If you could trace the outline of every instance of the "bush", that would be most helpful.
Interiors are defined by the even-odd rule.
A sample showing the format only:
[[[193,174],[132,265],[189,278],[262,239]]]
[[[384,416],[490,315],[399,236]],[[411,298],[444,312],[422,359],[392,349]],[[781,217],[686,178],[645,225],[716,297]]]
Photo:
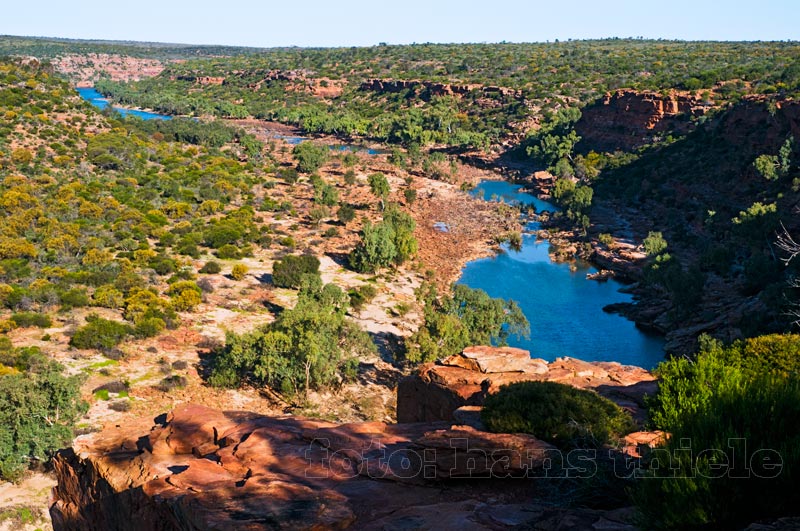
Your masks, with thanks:
[[[84,307],[90,305],[90,300],[88,295],[84,289],[74,288],[60,294],[60,298],[62,309],[66,310],[77,307]]]
[[[238,263],[234,265],[232,269],[231,276],[233,279],[238,281],[244,279],[249,270],[245,264]]]
[[[221,272],[221,265],[217,262],[212,260],[207,262],[199,271],[200,273],[205,274],[217,274]]]
[[[11,319],[18,327],[29,327],[48,328],[52,326],[52,320],[46,315],[34,312],[21,312],[12,314]]]
[[[287,255],[281,260],[274,263],[272,276],[273,284],[278,287],[291,288],[299,288],[304,275],[309,275],[319,276],[319,270],[320,262],[315,256],[309,255]]]
[[[370,302],[377,294],[377,289],[371,284],[365,284],[357,288],[351,289],[348,293],[350,300],[350,304],[353,309],[357,311],[360,311],[364,305]]]
[[[88,410],[88,405],[81,399],[80,390],[81,376],[65,377],[62,373],[63,367],[47,358],[36,349],[13,349],[4,351],[1,368],[5,366],[15,367],[17,371],[4,374],[0,370],[0,424],[3,428],[0,438],[0,478],[7,480],[17,480],[33,460],[46,460],[58,449],[68,445],[74,436],[73,425]]]
[[[346,224],[353,220],[355,217],[355,210],[353,206],[348,204],[342,204],[339,208],[337,212],[337,218],[341,223]]]
[[[349,255],[349,261],[352,268],[359,272],[373,272],[379,269],[395,264],[399,265],[412,257],[417,251],[417,242],[414,236],[415,222],[412,217],[393,205],[386,209],[383,222],[373,225],[367,222],[361,232],[361,241]]]
[[[164,320],[158,317],[146,317],[139,320],[134,327],[134,333],[137,338],[144,338],[153,337],[157,335],[166,328],[166,324]]]
[[[169,392],[174,389],[184,388],[187,385],[188,381],[186,377],[179,375],[172,375],[162,379],[160,383],[155,387],[159,390],[163,392]]]
[[[695,360],[684,358],[674,358],[661,363],[655,370],[660,379],[658,394],[649,401],[650,416],[653,426],[670,432],[680,428],[685,418],[705,409],[715,396],[740,390],[750,381],[763,375],[800,378],[800,335],[768,335],[737,341],[727,347],[705,335],[700,337],[701,349]]]
[[[406,341],[407,350],[406,357],[410,362],[429,362],[459,353],[468,345],[505,345],[507,338],[513,335],[520,337],[528,337],[530,330],[529,323],[519,307],[514,301],[490,297],[485,291],[458,284],[453,287],[452,294],[439,297],[434,285],[426,284],[421,287],[421,298],[425,304],[425,320],[423,326]]]
[[[359,356],[375,352],[375,346],[367,334],[344,317],[348,297],[337,286],[330,284],[323,286],[319,278],[306,275],[295,308],[283,311],[274,322],[258,330],[243,335],[227,334],[225,346],[214,351],[209,381],[212,385],[222,387],[235,387],[245,382],[267,385],[284,394],[293,395],[302,390],[331,388],[355,377]]]
[[[501,387],[499,392],[486,398],[481,414],[481,418],[490,431],[504,433],[527,433],[563,448],[596,447],[613,441],[634,430],[635,426],[630,416],[614,403],[592,391],[578,389],[568,385],[552,382],[520,382]]]
[[[216,251],[216,256],[221,259],[237,259],[241,257],[241,253],[238,247],[232,244],[225,244]]]
[[[310,142],[302,142],[294,147],[292,152],[297,162],[297,170],[304,173],[313,173],[323,165],[328,159],[330,151],[327,146],[317,144]]]
[[[797,487],[797,478],[800,471],[800,432],[796,429],[800,418],[800,384],[797,380],[772,377],[758,377],[739,387],[731,387],[718,391],[694,411],[684,413],[665,448],[658,450],[660,468],[649,470],[644,480],[639,481],[633,497],[639,509],[644,529],[740,529],[757,520],[796,515],[800,514],[800,491]],[[684,447],[690,442],[691,451]]]
[[[187,280],[182,280],[172,284],[168,290],[167,293],[171,298],[173,308],[177,311],[193,311],[202,301],[202,290],[195,282]]]
[[[127,336],[133,334],[132,327],[124,323],[103,319],[93,314],[87,317],[87,324],[76,331],[70,341],[70,346],[81,349],[99,349],[103,350],[112,348],[119,344]]]

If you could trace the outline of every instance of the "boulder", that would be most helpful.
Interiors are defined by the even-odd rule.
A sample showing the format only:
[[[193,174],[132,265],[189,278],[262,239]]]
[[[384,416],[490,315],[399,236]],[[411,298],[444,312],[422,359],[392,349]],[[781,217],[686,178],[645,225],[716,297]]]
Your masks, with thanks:
[[[58,483],[52,494],[51,516],[55,530],[168,530],[355,529],[449,528],[451,524],[479,530],[510,529],[539,519],[574,518],[576,522],[600,522],[605,512],[560,511],[527,513],[536,479],[552,446],[528,435],[490,433],[467,426],[453,426],[448,423],[387,424],[380,422],[340,424],[289,416],[271,417],[245,412],[222,411],[187,404],[158,419],[140,419],[77,438],[74,447],[58,452],[53,461]],[[429,507],[440,507],[444,514],[427,513]],[[493,509],[494,505],[507,507],[507,516]]]
[[[622,365],[615,362],[588,362],[568,357],[560,358],[548,364],[545,360],[531,359],[527,351],[516,348],[480,346],[467,348],[460,354],[448,357],[437,364],[425,364],[415,373],[401,380],[397,392],[397,422],[416,422],[457,421],[453,415],[459,408],[481,406],[487,395],[497,392],[502,386],[522,381],[550,381],[595,390],[630,412],[636,421],[645,422],[644,396],[655,393],[657,386],[654,376],[648,371],[639,367]]]

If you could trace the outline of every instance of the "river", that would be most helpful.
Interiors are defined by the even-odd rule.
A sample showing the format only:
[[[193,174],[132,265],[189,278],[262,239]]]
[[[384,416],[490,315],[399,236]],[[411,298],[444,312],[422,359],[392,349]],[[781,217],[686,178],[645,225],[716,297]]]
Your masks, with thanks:
[[[463,270],[459,282],[485,290],[490,296],[516,300],[531,324],[531,335],[529,339],[510,338],[509,345],[529,350],[532,356],[551,361],[560,356],[569,356],[589,361],[614,361],[651,368],[664,359],[662,338],[642,332],[630,321],[620,316],[603,312],[601,308],[611,303],[631,301],[631,296],[620,292],[621,284],[613,280],[602,282],[586,279],[586,274],[597,271],[588,264],[578,264],[577,269],[549,260],[549,243],[537,240],[534,234],[524,234],[522,250],[515,251],[506,247],[498,256],[471,261]],[[482,181],[472,194],[485,200],[498,200],[532,206],[538,212],[558,210],[556,206],[521,190],[521,186],[501,181]],[[102,110],[109,105],[108,101],[93,88],[78,88],[80,96]],[[143,119],[171,119],[168,115],[114,107],[123,116],[136,116]],[[375,155],[384,152],[350,144],[336,144],[330,149],[360,151]],[[276,133],[272,135],[291,144],[296,144],[309,139],[301,136],[281,135]],[[529,223],[528,230],[536,230],[536,223]]]
[[[505,247],[500,255],[471,261],[464,268],[459,282],[486,291],[490,296],[512,299],[518,303],[531,325],[530,339],[510,338],[509,345],[529,350],[532,356],[550,361],[558,357],[569,356],[588,361],[617,361],[623,364],[636,365],[650,369],[664,359],[663,339],[638,330],[634,323],[618,315],[603,312],[601,308],[612,303],[632,301],[631,295],[619,292],[623,285],[613,279],[603,282],[586,279],[586,274],[598,271],[589,264],[579,263],[576,268],[570,264],[553,262],[549,255],[549,244],[528,233],[523,235],[523,244],[520,252]],[[520,202],[534,207],[538,212],[558,210],[556,206],[520,190],[521,186],[499,181],[484,181],[471,193],[486,200],[500,200],[510,203]],[[531,232],[537,228],[537,223],[529,223],[527,229]]]
[[[119,113],[122,117],[133,116],[146,120],[167,120],[172,118],[171,116],[162,114],[114,106],[113,109]],[[78,88],[77,91],[82,98],[101,110],[106,108],[109,104],[108,100],[94,88]]]

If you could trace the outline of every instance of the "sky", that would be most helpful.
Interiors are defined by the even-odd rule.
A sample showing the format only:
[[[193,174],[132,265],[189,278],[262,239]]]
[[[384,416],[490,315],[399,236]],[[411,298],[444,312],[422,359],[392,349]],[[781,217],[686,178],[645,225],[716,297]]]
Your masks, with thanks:
[[[545,1],[503,0],[401,0],[392,2],[353,0],[222,1],[218,0],[148,0],[97,2],[77,0],[6,0],[0,14],[0,34],[13,35],[252,46],[367,46],[381,43],[398,44],[434,42],[532,42],[613,37],[637,37],[694,40],[800,40],[800,0],[713,1],[703,0],[636,1],[554,0]]]

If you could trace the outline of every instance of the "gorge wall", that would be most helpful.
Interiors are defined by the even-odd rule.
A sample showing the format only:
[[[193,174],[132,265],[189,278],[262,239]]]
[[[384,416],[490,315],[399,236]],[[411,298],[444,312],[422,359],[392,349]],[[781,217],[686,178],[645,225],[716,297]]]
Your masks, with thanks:
[[[579,148],[584,151],[612,152],[618,150],[629,151],[651,142],[654,137],[663,133],[685,134],[694,129],[695,125],[691,118],[704,115],[713,105],[694,95],[674,92],[664,95],[653,92],[642,92],[631,90],[619,90],[613,93],[607,93],[601,100],[582,109],[582,116],[574,128],[582,139]]]

